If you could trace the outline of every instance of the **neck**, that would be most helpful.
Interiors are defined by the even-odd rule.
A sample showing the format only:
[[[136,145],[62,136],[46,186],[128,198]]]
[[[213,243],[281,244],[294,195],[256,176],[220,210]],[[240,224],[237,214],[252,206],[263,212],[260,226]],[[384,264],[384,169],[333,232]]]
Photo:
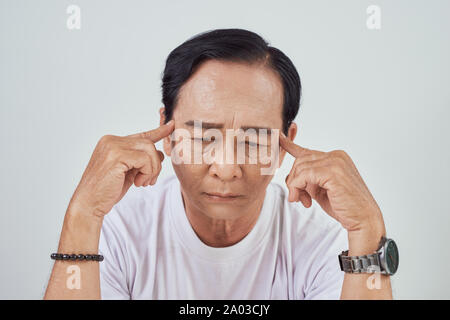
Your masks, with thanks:
[[[260,214],[264,200],[264,196],[260,201],[255,201],[253,205],[247,210],[245,214],[238,218],[232,219],[215,219],[208,216],[196,208],[191,206],[187,200],[186,202],[182,191],[183,201],[187,217],[193,229],[201,241],[207,245],[213,247],[226,247],[234,245],[243,239],[252,229],[256,223]]]

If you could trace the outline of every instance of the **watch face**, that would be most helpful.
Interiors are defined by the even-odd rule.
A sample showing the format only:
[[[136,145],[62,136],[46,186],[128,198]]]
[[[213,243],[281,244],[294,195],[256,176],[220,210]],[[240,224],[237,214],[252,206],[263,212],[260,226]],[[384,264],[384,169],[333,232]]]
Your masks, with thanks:
[[[399,262],[399,258],[398,249],[394,241],[392,240],[388,240],[388,244],[387,242],[385,249],[386,247],[385,254],[387,271],[392,275],[397,271],[398,266]]]

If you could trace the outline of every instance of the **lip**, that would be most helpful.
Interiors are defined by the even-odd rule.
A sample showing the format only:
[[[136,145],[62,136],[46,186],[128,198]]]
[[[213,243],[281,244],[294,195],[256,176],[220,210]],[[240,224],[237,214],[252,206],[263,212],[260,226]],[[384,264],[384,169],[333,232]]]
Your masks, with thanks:
[[[240,196],[242,195],[230,193],[210,193],[204,192],[208,199],[215,201],[219,201],[224,202],[229,201],[233,201],[242,197]]]

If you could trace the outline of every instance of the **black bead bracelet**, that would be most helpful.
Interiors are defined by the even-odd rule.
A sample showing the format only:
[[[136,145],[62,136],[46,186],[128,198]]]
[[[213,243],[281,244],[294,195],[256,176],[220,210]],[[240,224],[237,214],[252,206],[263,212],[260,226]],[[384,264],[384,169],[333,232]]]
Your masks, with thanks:
[[[70,254],[52,253],[50,257],[54,260],[63,260],[70,261],[81,260],[92,261],[96,261],[100,262],[104,260],[104,258],[102,255],[92,254]]]

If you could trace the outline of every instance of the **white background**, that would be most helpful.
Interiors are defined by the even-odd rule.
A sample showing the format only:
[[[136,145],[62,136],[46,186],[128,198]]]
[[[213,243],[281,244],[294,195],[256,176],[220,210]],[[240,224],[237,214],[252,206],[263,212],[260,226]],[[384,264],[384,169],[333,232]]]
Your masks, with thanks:
[[[448,200],[450,173],[449,127],[450,107],[450,1],[367,1],[363,0],[319,1],[104,1],[72,0],[36,1],[0,0],[0,148],[1,152],[0,181],[0,299],[41,299],[53,264],[48,255],[56,250],[66,207],[99,138],[105,134],[125,135],[154,128],[159,124],[158,110],[161,106],[161,76],[167,55],[174,48],[197,33],[217,28],[244,28],[258,33],[290,57],[298,69],[303,84],[303,98],[296,122],[301,127],[295,142],[309,148],[325,151],[343,149],[349,153],[383,211],[388,235],[396,240],[400,254],[399,272],[392,278],[394,299],[450,299],[450,279],[448,267],[450,261],[450,204]],[[366,28],[367,6],[375,4],[381,7],[381,31]],[[66,9],[71,3],[81,7],[81,30],[68,30]],[[283,184],[293,161],[288,158],[273,180]],[[165,161],[162,176],[173,174],[170,162]]]

